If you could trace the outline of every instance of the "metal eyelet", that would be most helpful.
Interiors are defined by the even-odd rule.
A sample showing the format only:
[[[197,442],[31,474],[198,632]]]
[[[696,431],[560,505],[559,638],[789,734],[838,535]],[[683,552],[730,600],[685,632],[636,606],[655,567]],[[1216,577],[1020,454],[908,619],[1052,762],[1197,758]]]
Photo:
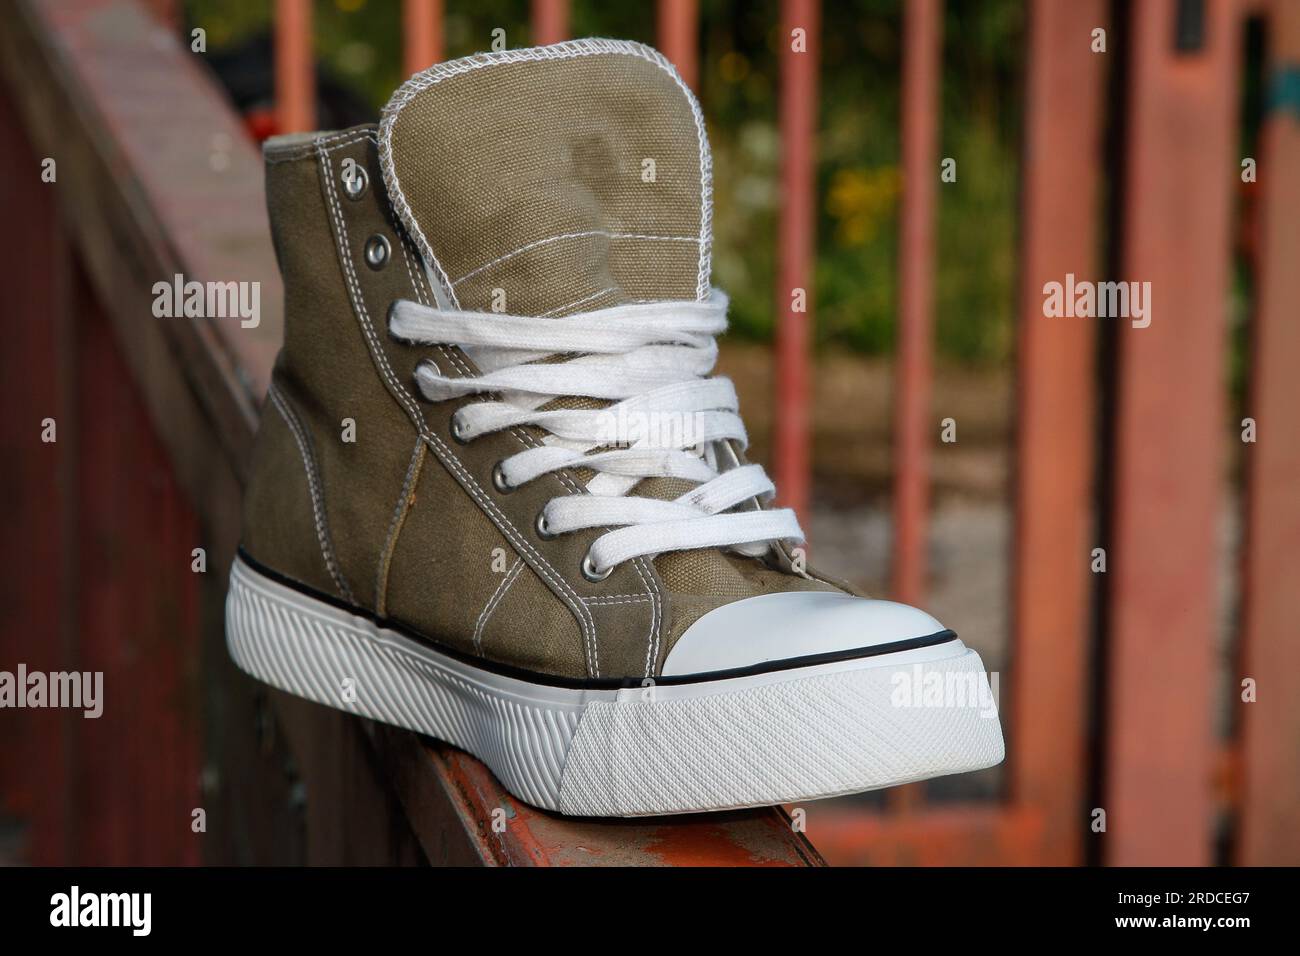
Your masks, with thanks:
[[[584,557],[581,567],[581,571],[584,578],[593,583],[597,583],[607,579],[614,569],[614,566],[601,570],[597,569],[589,551]]]
[[[545,511],[538,512],[535,522],[535,531],[540,540],[551,540],[557,536],[550,531],[546,518]]]
[[[358,200],[365,194],[368,184],[368,175],[361,165],[354,163],[346,165],[341,175],[345,194],[351,200]]]
[[[459,444],[463,445],[468,444],[469,440],[465,435],[465,430],[463,421],[454,412],[450,419],[449,430],[452,438]]]
[[[498,493],[507,494],[514,490],[514,486],[508,483],[504,475],[502,462],[498,461],[494,467],[492,473],[492,482]]]
[[[382,270],[389,260],[391,249],[388,239],[384,235],[376,234],[367,239],[364,248],[364,257],[368,266],[375,271]]]

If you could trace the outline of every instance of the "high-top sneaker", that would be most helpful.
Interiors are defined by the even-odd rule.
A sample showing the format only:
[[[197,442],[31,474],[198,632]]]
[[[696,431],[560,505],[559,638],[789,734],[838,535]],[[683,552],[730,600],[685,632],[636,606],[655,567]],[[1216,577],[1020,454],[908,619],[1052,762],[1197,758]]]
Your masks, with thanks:
[[[710,377],[727,299],[710,285],[711,158],[699,106],[665,58],[638,43],[591,40],[483,55],[437,65],[407,81],[390,100],[379,126],[275,139],[266,146],[268,207],[286,294],[286,330],[250,468],[241,552],[232,569],[227,609],[228,647],[239,666],[268,683],[319,702],[435,736],[479,756],[519,799],[570,815],[641,815],[754,806],[847,793],[991,766],[1003,758],[1002,737],[980,658],[926,612],[866,597],[804,566],[796,515],[768,504],[775,490],[761,467],[745,460],[746,437],[730,381]]]

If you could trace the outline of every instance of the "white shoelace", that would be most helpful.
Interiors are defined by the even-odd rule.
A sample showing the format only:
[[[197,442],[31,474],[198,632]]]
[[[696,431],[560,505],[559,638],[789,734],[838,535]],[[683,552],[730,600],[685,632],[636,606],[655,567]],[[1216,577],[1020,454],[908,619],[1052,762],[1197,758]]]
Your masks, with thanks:
[[[628,559],[678,550],[723,547],[760,555],[779,539],[804,540],[792,509],[759,510],[757,502],[769,500],[775,489],[760,465],[738,465],[727,442],[748,444],[734,387],[726,377],[706,378],[718,357],[715,336],[725,330],[727,297],[717,289],[707,301],[668,301],[618,306],[554,319],[435,308],[401,299],[390,312],[390,329],[397,338],[417,344],[458,344],[473,360],[482,374],[471,377],[445,377],[428,361],[419,366],[416,376],[420,390],[432,402],[491,392],[501,399],[463,405],[452,420],[455,435],[460,442],[519,425],[536,425],[550,432],[543,443],[500,461],[494,474],[499,490],[508,490],[556,470],[580,466],[596,472],[584,494],[553,498],[538,517],[538,534],[553,536],[595,527],[613,528],[594,540],[583,565],[584,574],[597,581]],[[671,502],[628,494],[641,479],[677,476],[698,484]],[[598,399],[612,403],[600,409],[542,409],[556,398]],[[568,362],[537,362],[545,356],[577,352]]]

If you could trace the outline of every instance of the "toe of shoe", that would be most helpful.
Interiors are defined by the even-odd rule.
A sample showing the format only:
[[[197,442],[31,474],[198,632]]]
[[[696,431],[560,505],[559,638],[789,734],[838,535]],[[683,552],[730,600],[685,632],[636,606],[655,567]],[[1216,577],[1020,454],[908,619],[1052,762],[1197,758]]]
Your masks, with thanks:
[[[837,592],[783,592],[746,598],[711,610],[694,622],[676,642],[667,658],[661,675],[668,677],[759,667],[802,658],[827,659],[860,651],[864,655],[915,646],[936,635],[951,636],[934,617],[916,608],[895,602],[861,598]]]

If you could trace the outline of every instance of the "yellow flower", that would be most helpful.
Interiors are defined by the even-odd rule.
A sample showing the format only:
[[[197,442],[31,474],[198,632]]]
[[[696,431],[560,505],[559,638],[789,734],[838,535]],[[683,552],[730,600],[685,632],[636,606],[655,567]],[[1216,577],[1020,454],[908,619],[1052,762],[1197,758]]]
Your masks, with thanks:
[[[842,244],[852,246],[863,245],[876,235],[879,227],[891,214],[898,200],[900,181],[899,168],[892,166],[845,169],[837,170],[833,175],[826,199],[826,211],[837,223],[836,234]]]

